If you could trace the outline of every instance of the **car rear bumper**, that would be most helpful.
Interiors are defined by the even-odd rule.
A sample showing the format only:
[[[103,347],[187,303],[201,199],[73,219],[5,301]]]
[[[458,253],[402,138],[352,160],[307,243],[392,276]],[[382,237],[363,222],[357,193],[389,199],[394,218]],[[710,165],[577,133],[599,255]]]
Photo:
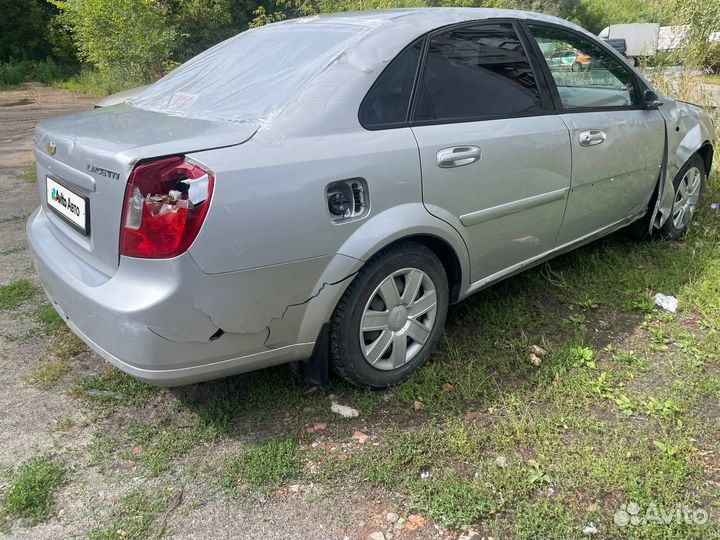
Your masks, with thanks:
[[[27,221],[27,234],[34,265],[49,299],[74,333],[107,361],[131,375],[153,384],[172,386],[205,380],[307,358],[311,354],[317,334],[334,300],[331,286],[324,294],[303,292],[309,299],[296,314],[288,307],[292,298],[263,303],[257,299],[278,296],[277,279],[297,277],[298,268],[292,264],[286,269],[250,271],[213,275],[202,273],[188,253],[174,259],[150,260],[123,258],[114,276],[106,276],[68,251],[55,239],[51,223],[39,207]],[[305,281],[318,280],[310,267]],[[311,322],[305,315],[309,310],[314,313]]]

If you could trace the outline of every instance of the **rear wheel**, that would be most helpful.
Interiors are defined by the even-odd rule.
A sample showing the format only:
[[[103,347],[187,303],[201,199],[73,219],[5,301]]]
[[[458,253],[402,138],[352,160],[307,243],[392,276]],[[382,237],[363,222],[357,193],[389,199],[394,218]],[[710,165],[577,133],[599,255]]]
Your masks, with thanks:
[[[448,281],[442,264],[434,253],[423,245],[415,242],[405,242],[386,249],[371,260],[357,275],[341,299],[333,315],[330,332],[330,346],[333,368],[341,376],[353,384],[367,388],[381,388],[401,382],[412,374],[428,359],[442,332],[448,307]]]
[[[684,235],[692,222],[705,182],[705,166],[701,157],[695,153],[685,164],[674,179],[675,196],[671,213],[662,228],[662,233],[665,238],[676,239]]]

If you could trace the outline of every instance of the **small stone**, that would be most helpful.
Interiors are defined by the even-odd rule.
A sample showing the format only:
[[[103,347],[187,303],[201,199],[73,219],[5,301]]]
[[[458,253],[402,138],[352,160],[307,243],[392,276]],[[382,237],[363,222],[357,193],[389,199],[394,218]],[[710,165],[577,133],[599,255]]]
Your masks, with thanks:
[[[336,413],[345,418],[354,418],[359,416],[359,411],[353,408],[346,406],[333,402],[331,405],[331,411]]]
[[[405,520],[399,520],[393,525],[394,530],[398,530],[399,531],[404,529],[404,526]]]
[[[597,534],[598,530],[597,529],[593,522],[591,522],[582,530],[583,534],[588,535],[592,535]]]
[[[327,423],[316,423],[306,429],[307,434],[308,433],[313,433],[321,431],[323,431],[328,428],[327,427]]]
[[[482,538],[480,534],[477,531],[471,530],[464,535],[462,535],[457,539],[460,540],[481,540]]]
[[[398,521],[399,517],[398,514],[393,512],[389,512],[386,516],[386,521],[390,523],[394,523]]]
[[[529,358],[530,362],[533,366],[538,367],[542,364],[542,359],[533,353],[530,353]]]
[[[442,386],[443,391],[450,393],[451,392],[454,390],[454,385],[450,384],[452,383],[443,383]]]
[[[548,353],[544,349],[536,345],[532,345],[529,350],[535,355],[541,358],[546,357],[544,356]]]
[[[425,480],[429,478],[430,476],[430,472],[428,471],[422,471],[420,474],[420,478],[423,480]]]
[[[369,437],[369,436],[359,431],[355,431],[352,436],[351,438],[361,444],[362,444],[366,443]]]
[[[415,400],[413,404],[413,409],[416,411],[422,410],[424,406],[422,402],[417,400]]]
[[[298,493],[300,490],[300,485],[298,484],[293,484],[295,485],[290,485],[288,488],[289,492],[294,493]]]
[[[386,540],[385,534],[381,531],[377,531],[370,534],[368,538],[370,540]]]
[[[507,459],[503,456],[497,456],[495,461],[497,466],[503,469],[507,467]]]
[[[143,451],[142,447],[138,446],[134,446],[131,451],[132,455],[136,457],[141,455],[143,452]]]

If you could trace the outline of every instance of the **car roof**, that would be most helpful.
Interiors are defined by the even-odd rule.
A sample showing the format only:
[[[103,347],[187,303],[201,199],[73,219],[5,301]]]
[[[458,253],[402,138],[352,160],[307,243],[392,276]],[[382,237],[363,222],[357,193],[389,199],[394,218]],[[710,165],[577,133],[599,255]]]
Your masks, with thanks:
[[[489,8],[435,7],[406,8],[330,13],[286,20],[276,24],[288,25],[313,24],[323,25],[342,24],[357,24],[386,29],[392,28],[395,23],[412,24],[426,31],[457,22],[505,18],[514,19],[521,19],[550,22],[577,29],[581,29],[576,25],[560,18],[535,12],[519,10]]]

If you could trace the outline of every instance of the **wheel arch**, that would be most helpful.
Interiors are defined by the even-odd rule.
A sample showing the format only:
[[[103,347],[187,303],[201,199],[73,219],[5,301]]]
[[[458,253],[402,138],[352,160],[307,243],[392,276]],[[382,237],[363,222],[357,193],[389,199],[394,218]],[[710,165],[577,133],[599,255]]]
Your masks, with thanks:
[[[709,140],[706,140],[696,152],[704,160],[706,171],[707,176],[709,176],[711,172],[713,163],[714,150],[713,146]]]
[[[393,208],[378,215],[356,230],[341,248],[340,253],[367,262],[385,249],[402,242],[415,241],[425,246],[436,254],[442,263],[448,279],[451,303],[455,303],[469,285],[470,273],[470,261],[467,247],[459,232],[445,221],[429,213],[422,203],[411,203]]]

